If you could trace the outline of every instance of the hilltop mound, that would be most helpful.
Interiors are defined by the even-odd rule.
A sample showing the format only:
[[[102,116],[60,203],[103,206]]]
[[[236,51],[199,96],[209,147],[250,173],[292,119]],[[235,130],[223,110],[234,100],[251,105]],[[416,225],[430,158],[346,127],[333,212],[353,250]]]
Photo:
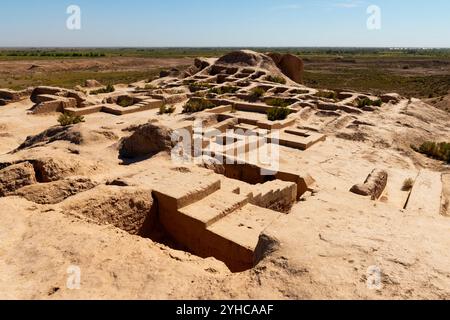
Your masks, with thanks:
[[[248,67],[265,70],[272,76],[279,76],[286,77],[295,82],[301,83],[303,75],[303,61],[299,58],[290,54],[269,53],[265,54],[249,50],[238,50],[225,55],[217,60],[216,65],[223,65],[241,67]]]
[[[247,66],[250,67],[256,67],[266,69],[268,70],[276,68],[276,66],[274,62],[271,58],[264,54],[259,53],[249,50],[242,50],[238,51],[235,51],[225,55],[218,59],[216,63],[221,64],[235,65],[243,67]]]

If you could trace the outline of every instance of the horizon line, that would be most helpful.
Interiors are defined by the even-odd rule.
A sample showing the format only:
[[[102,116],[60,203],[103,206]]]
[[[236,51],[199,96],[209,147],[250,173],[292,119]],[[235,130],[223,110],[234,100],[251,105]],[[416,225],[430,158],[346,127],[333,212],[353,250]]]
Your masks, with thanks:
[[[289,49],[389,49],[393,50],[410,49],[420,49],[424,50],[435,49],[450,49],[450,47],[446,47],[408,46],[344,46],[337,46],[0,46],[0,49],[76,49],[146,49],[246,49],[244,48],[253,49],[266,48]]]

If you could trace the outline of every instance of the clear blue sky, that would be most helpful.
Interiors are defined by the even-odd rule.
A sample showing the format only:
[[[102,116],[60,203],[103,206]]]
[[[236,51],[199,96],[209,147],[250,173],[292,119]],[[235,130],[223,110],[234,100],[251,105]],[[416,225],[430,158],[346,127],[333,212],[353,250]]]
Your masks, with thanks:
[[[263,46],[355,46],[361,47],[374,46],[403,47],[450,47],[450,0],[254,0],[64,0],[2,0],[0,7],[0,46],[153,46],[157,47],[174,46],[236,46],[240,47]],[[82,30],[71,31],[66,28],[66,8],[72,4],[80,6],[82,13]],[[369,31],[365,25],[369,15],[365,12],[371,3],[381,7],[382,29],[377,31]]]

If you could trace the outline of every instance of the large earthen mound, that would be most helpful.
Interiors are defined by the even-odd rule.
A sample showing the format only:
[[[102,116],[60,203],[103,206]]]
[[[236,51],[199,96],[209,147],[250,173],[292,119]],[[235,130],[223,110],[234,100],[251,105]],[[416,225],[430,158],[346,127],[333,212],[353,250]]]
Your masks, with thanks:
[[[282,72],[282,73],[288,77],[292,80],[298,83],[302,83],[303,81],[304,63],[302,59],[298,57],[291,54],[269,53],[268,54],[273,60],[277,66]]]
[[[173,131],[171,129],[161,126],[156,125],[152,123],[148,123],[137,127],[133,129],[134,132],[128,137],[122,139],[119,144],[119,154],[121,158],[129,159],[141,157],[150,157],[162,151],[170,151],[173,145],[172,140],[172,135]]]
[[[269,69],[275,66],[272,60],[266,55],[252,51],[248,50],[242,50],[238,51],[235,51],[225,55],[218,59],[217,62],[219,64],[230,64],[242,66],[255,67],[259,67]]]
[[[273,76],[278,76],[282,75],[297,83],[302,83],[303,80],[304,64],[302,59],[291,54],[271,53],[264,54],[248,50],[238,50],[230,53],[218,59],[215,64],[220,66],[224,65],[228,66],[258,68],[266,71]]]
[[[286,78],[272,58],[265,54],[256,52],[249,50],[238,50],[240,51],[235,51],[223,56],[216,61],[215,66],[222,66],[242,68],[251,68],[263,70],[272,76],[276,76]]]

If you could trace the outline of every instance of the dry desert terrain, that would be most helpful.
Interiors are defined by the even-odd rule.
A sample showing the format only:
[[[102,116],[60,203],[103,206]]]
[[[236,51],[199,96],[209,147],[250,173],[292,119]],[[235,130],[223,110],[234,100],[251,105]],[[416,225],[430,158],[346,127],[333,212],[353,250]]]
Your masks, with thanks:
[[[22,91],[0,90],[0,208],[0,298],[7,299],[450,299],[450,169],[445,162],[429,158],[411,148],[427,141],[450,142],[450,115],[422,100],[388,92],[378,93],[317,89],[301,84],[303,63],[296,57],[239,51],[218,58],[170,61],[157,67],[169,69],[175,65],[193,64],[185,70],[163,73],[160,78],[117,85],[107,90],[102,84],[92,81],[74,89],[38,86]],[[250,156],[273,146],[279,153],[274,173],[266,174],[268,163]],[[67,284],[74,266],[80,273],[77,289]],[[65,125],[57,123],[63,114],[72,122]],[[14,68],[27,68],[18,61]],[[188,145],[181,143],[191,139],[195,143]],[[127,64],[125,57],[116,63]]]

